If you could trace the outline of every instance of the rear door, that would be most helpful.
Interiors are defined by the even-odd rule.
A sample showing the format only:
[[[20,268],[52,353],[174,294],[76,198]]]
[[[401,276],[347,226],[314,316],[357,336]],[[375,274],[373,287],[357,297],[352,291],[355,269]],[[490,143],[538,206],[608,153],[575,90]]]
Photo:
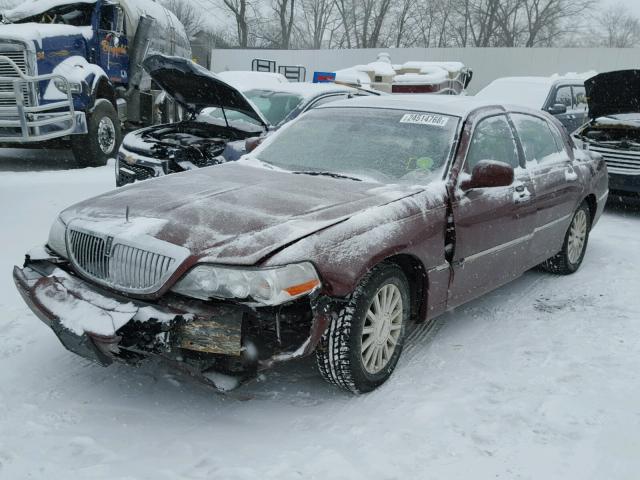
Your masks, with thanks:
[[[452,263],[453,273],[447,306],[456,306],[495,288],[519,276],[524,270],[527,263],[524,259],[528,251],[535,223],[535,188],[526,170],[510,123],[505,113],[486,117],[478,121],[474,129],[468,122],[466,129],[473,128],[473,132],[465,132],[471,138],[467,152],[460,168],[459,182],[467,178],[480,160],[493,160],[506,163],[514,167],[516,174],[515,182],[508,187],[476,188],[464,191],[457,189],[452,202],[452,210],[455,227],[455,246]]]
[[[522,113],[513,113],[509,115],[516,128],[525,156],[525,167],[534,182],[537,209],[535,230],[531,250],[533,255],[528,266],[532,267],[553,255],[559,251],[581,190],[578,174],[573,158],[565,144],[563,134],[556,125],[540,117]]]

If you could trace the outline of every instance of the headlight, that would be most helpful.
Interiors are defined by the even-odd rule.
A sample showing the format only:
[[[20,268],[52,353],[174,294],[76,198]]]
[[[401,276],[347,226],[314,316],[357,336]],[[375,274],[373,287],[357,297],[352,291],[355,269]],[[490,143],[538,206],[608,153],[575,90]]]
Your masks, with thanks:
[[[72,82],[68,82],[69,90],[72,94],[78,94],[82,93],[82,86],[80,83]],[[67,93],[67,83],[59,79],[54,79],[54,84],[57,89],[63,93]]]
[[[49,237],[47,243],[49,247],[55,252],[65,258],[68,258],[68,254],[66,246],[66,226],[59,217],[54,221],[54,222],[50,229]]]
[[[321,283],[314,267],[311,263],[292,264],[280,267],[259,269],[236,268],[207,265],[198,265],[190,271],[176,284],[172,290],[177,293],[204,300],[208,300],[212,298],[237,300],[260,303],[264,305],[278,305],[311,293],[320,287]]]

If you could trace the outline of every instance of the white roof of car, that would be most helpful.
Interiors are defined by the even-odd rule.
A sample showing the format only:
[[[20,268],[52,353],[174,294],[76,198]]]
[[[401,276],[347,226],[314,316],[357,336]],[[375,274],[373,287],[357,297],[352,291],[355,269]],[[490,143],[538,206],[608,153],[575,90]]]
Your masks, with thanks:
[[[461,117],[465,117],[473,111],[480,108],[501,105],[493,101],[484,101],[471,96],[442,95],[432,94],[404,94],[400,95],[370,96],[354,98],[347,101],[337,101],[317,108],[352,107],[385,108],[392,109],[408,110],[430,112],[446,114]]]

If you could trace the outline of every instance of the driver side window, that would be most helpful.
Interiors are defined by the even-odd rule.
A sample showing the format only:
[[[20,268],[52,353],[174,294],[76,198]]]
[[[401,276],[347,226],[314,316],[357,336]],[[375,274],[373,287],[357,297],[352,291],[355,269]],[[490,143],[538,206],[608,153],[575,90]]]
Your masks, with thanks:
[[[475,129],[470,144],[465,164],[465,171],[470,174],[475,166],[482,160],[490,160],[503,162],[515,168],[519,167],[519,157],[517,148],[511,127],[505,115],[498,115],[481,120]]]

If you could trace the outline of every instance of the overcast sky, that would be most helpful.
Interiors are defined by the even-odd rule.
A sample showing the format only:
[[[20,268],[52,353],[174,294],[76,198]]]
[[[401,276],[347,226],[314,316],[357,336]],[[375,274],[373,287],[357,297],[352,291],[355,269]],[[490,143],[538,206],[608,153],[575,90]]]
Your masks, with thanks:
[[[640,17],[640,0],[606,0],[606,3],[611,5],[618,4],[622,4],[628,7],[633,13],[639,17]]]

